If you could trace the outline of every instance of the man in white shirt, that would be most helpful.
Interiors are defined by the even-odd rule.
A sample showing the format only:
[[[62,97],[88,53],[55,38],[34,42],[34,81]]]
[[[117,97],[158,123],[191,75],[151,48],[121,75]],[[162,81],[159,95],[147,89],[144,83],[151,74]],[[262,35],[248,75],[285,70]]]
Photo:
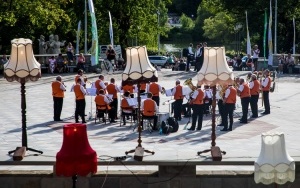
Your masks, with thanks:
[[[201,63],[202,49],[201,51],[202,45],[201,43],[197,45],[197,47],[195,57],[196,58],[195,69],[196,72],[200,71],[201,67],[202,67]]]
[[[254,48],[252,50],[252,56],[254,57],[252,57],[254,65],[255,70],[257,70],[258,65],[257,64],[260,52],[259,48],[258,50],[258,45],[254,45]]]
[[[193,46],[193,45],[191,42],[188,48],[187,62],[186,71],[189,71],[190,67],[190,64],[194,57]]]

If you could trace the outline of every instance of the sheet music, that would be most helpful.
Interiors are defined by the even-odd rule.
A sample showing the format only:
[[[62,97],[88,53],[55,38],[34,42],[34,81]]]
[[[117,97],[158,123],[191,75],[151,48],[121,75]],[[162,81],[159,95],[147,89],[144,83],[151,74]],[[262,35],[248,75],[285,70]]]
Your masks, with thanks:
[[[172,91],[174,90],[172,89],[167,89],[169,90],[165,90],[166,97],[167,96],[173,96]]]
[[[137,100],[134,99],[136,98],[126,98],[127,101],[129,106],[137,106],[138,105]]]
[[[92,96],[96,96],[96,93],[97,89],[95,88],[86,88],[87,95]]]

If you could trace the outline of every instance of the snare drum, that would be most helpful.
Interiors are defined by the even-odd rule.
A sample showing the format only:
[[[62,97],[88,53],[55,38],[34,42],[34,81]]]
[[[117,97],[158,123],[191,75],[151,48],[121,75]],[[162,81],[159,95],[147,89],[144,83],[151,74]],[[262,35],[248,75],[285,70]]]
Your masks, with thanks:
[[[169,117],[169,115],[170,117],[169,112],[160,112],[156,114],[158,117],[158,125],[160,126],[162,121],[165,121],[166,123],[166,121]]]

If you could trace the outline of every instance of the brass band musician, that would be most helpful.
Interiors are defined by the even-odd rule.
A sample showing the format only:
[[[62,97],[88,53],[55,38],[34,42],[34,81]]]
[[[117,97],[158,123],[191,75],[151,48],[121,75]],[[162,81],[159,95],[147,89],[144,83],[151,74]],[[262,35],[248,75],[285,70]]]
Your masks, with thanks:
[[[94,100],[96,104],[98,112],[101,111],[108,112],[110,120],[110,123],[114,123],[115,121],[115,115],[116,117],[115,113],[116,109],[111,107],[109,104],[110,104],[110,102],[106,95],[105,94],[103,89],[101,89],[100,88],[99,93],[95,98]],[[100,114],[102,113],[97,113]],[[103,116],[102,118],[104,118]]]
[[[251,77],[252,78],[250,83],[249,84],[250,92],[251,96],[250,101],[250,105],[252,113],[252,118],[257,118],[258,116],[258,102],[260,90],[260,83],[257,79],[257,77],[254,73]]]
[[[192,116],[192,126],[187,130],[195,130],[196,124],[197,121],[197,130],[201,130],[202,128],[203,115],[204,109],[204,98],[206,97],[205,94],[201,88],[201,86],[197,86],[197,90],[194,91],[192,96],[191,97],[192,99],[190,103],[191,103],[193,111]]]
[[[269,93],[271,85],[271,81],[272,82],[270,75],[269,77],[269,71],[267,68],[264,72],[265,77],[262,82],[261,85],[263,93],[263,100],[265,108],[265,111],[261,114],[267,115],[265,114],[270,114],[270,108],[269,97]]]
[[[74,87],[70,90],[74,91],[75,95],[76,103],[75,116],[75,120],[77,124],[78,122],[78,116],[80,116],[82,120],[82,123],[86,123],[85,118],[85,110],[86,104],[85,97],[86,93],[85,89],[82,85],[82,81],[83,82],[81,78],[78,78],[76,83],[77,84],[72,86]]]
[[[222,116],[223,123],[221,124],[225,127],[220,131],[232,131],[233,119],[233,114],[235,107],[237,91],[236,90],[232,85],[229,85],[225,93],[224,99],[223,102],[225,106],[224,109],[224,119]],[[228,115],[230,120],[229,124],[229,128],[228,125]]]
[[[97,92],[99,92],[101,88],[104,92],[105,94],[106,92],[106,86],[104,82],[104,77],[101,73],[98,78],[95,82],[95,87],[97,90]]]
[[[248,109],[250,101],[250,89],[247,82],[242,78],[241,77],[239,87],[237,91],[237,92],[241,99],[242,111],[243,114],[241,120],[240,118],[240,123],[247,123],[248,111]]]
[[[181,84],[180,86],[180,81],[178,80],[176,80],[175,84],[177,85],[174,87],[172,91],[172,95],[174,96],[175,102],[173,103],[174,105],[174,117],[177,121],[181,121],[181,112],[183,100],[183,92]]]
[[[75,80],[75,84],[77,84],[77,80],[80,79],[81,79],[81,84],[85,89],[86,84],[83,76],[83,71],[84,70],[80,69],[79,68],[78,73],[75,77],[74,82]]]
[[[153,94],[152,99],[156,102],[157,106],[159,106],[160,100],[159,93],[162,92],[162,88],[159,84],[155,82],[151,82],[148,86],[147,84],[146,92],[149,93],[151,92]]]
[[[56,81],[52,82],[52,91],[54,106],[53,105],[54,111],[54,121],[63,121],[60,118],[63,105],[64,92],[66,91],[66,87],[63,83],[62,81],[62,77],[61,76],[57,76],[56,79]]]

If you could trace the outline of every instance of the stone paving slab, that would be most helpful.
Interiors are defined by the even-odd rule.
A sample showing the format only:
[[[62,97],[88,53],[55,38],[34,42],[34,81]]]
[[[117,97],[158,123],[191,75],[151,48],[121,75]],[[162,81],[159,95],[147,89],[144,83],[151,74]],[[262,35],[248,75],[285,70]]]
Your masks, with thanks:
[[[216,142],[219,147],[228,153],[223,157],[223,161],[255,161],[260,152],[261,140],[261,133],[268,132],[285,132],[286,146],[289,153],[296,161],[300,161],[300,150],[299,143],[300,139],[298,133],[300,130],[298,116],[299,118],[300,106],[299,98],[300,92],[300,80],[298,75],[281,75],[278,80],[275,92],[270,94],[271,114],[266,116],[261,116],[254,120],[250,120],[248,124],[242,124],[238,123],[238,115],[241,114],[241,106],[237,104],[237,108],[232,132],[221,132],[219,126],[216,131],[217,137]],[[33,156],[33,152],[27,152],[24,161],[55,161],[56,153],[61,149],[63,125],[69,123],[74,123],[74,94],[69,91],[73,83],[75,74],[62,75],[68,90],[65,97],[62,115],[63,122],[58,123],[53,121],[53,103],[51,93],[51,82],[55,80],[56,75],[44,75],[39,81],[26,83],[28,142],[29,147],[42,150],[45,154],[38,156]],[[211,160],[209,153],[201,156],[196,156],[196,152],[210,148],[211,120],[211,115],[204,116],[203,127],[201,131],[189,131],[185,129],[191,125],[185,126],[189,118],[184,118],[180,123],[179,131],[168,135],[161,135],[157,132],[150,133],[144,130],[142,134],[143,146],[147,149],[155,151],[155,155],[151,156],[145,156],[143,161],[171,161],[192,159],[198,161]],[[16,82],[7,82],[4,78],[0,78],[0,161],[7,161],[12,160],[11,156],[7,155],[7,152],[21,145],[21,109],[20,84]],[[128,125],[120,127],[120,123],[108,124],[96,124],[93,119],[87,123],[88,136],[90,144],[99,156],[107,155],[112,156],[123,156],[125,151],[135,148],[137,145],[138,132],[133,132],[133,126]],[[159,83],[167,89],[173,88],[176,79],[183,81],[189,78],[193,78],[194,85],[196,82],[196,73],[190,72],[175,72],[164,70],[159,73]],[[95,109],[93,98],[88,96],[86,99],[87,104],[86,109],[86,115],[90,112],[94,113]],[[163,95],[161,99],[160,112],[166,112],[170,111],[168,105],[161,105],[170,98]],[[105,80],[109,80],[112,76],[115,78],[118,85],[120,85],[121,74],[114,74],[112,75],[105,75]],[[98,75],[94,74],[86,74],[90,81],[95,81]],[[237,72],[242,76],[246,75],[246,72]],[[264,112],[263,107],[259,107],[259,112]],[[9,170],[13,167],[5,167]],[[0,170],[5,168],[0,166]]]

